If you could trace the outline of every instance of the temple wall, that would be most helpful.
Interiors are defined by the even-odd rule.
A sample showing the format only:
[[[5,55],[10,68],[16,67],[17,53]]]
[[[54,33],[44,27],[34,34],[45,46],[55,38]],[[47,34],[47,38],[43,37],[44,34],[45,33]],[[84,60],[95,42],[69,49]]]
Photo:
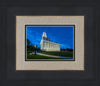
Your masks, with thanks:
[[[60,51],[60,44],[48,41],[44,41],[42,40],[41,46],[41,50],[46,51]]]

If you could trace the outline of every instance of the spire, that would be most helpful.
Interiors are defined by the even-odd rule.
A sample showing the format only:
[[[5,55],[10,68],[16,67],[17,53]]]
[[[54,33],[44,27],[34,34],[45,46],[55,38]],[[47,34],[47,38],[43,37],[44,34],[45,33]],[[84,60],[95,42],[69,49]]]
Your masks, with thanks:
[[[45,32],[44,31],[42,37],[48,38],[47,37],[47,36]]]

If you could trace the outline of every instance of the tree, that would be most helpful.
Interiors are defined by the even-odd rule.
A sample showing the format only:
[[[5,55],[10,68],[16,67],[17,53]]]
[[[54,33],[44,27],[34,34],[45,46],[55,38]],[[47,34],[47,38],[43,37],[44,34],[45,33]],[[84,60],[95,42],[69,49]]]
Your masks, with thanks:
[[[27,39],[27,51],[33,51],[34,49],[34,47],[29,39]]]
[[[28,38],[27,40],[27,47],[31,46],[32,44],[30,40]]]
[[[28,38],[27,41],[27,50],[28,52],[35,51],[35,55],[36,54],[37,48],[37,46],[32,44],[30,40]]]
[[[73,51],[73,49],[71,49],[67,48],[67,51]]]

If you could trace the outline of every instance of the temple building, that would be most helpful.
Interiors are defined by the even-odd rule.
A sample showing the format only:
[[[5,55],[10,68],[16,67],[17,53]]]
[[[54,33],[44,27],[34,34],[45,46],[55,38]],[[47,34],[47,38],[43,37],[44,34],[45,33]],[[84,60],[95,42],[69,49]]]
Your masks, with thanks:
[[[43,51],[60,51],[60,44],[50,41],[49,37],[48,39],[46,34],[47,33],[43,32],[42,39],[40,43],[41,49]]]

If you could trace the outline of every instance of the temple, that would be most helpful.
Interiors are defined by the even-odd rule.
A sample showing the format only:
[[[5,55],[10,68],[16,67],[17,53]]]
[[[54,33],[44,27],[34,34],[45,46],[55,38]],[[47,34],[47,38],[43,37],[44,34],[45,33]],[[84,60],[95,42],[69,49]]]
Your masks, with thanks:
[[[49,37],[48,39],[46,34],[47,33],[43,32],[42,39],[40,43],[41,49],[43,51],[60,51],[60,44],[50,41]]]

